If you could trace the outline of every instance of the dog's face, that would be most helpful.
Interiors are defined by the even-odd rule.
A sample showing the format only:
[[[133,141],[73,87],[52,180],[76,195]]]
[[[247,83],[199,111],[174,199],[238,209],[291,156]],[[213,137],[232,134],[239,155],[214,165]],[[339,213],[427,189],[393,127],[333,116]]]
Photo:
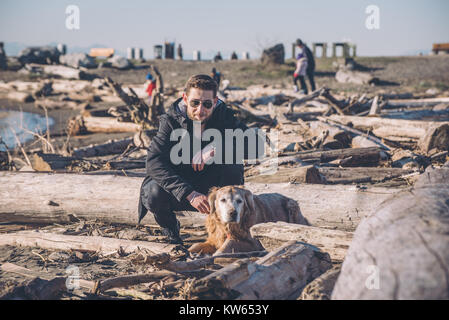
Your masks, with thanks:
[[[252,195],[250,191],[234,186],[229,186],[218,189],[214,187],[209,196],[209,203],[211,208],[211,212],[216,212],[217,216],[224,224],[231,223],[240,223],[246,212],[248,207],[254,207]]]

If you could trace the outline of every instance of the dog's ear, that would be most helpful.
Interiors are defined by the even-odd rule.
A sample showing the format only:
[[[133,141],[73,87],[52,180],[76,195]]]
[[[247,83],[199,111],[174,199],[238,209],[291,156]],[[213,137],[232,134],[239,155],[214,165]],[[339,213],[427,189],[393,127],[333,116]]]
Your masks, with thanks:
[[[247,208],[250,212],[255,212],[255,207],[254,198],[252,192],[248,190],[244,189],[243,188],[244,194],[244,196]]]
[[[215,212],[215,202],[217,190],[220,189],[216,187],[212,187],[209,192],[208,200],[210,208],[210,212],[209,213],[211,214]]]

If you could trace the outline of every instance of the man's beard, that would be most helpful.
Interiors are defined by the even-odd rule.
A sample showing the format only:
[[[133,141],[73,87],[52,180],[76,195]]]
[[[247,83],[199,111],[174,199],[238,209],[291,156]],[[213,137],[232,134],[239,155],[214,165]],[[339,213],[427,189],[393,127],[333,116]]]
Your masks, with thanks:
[[[203,123],[207,122],[211,117],[212,115],[212,113],[211,113],[205,118],[201,120],[198,120],[196,116],[195,116],[193,112],[189,112],[189,110],[187,110],[187,116],[188,116],[190,120],[195,121],[201,121]],[[204,115],[201,116],[204,117]]]

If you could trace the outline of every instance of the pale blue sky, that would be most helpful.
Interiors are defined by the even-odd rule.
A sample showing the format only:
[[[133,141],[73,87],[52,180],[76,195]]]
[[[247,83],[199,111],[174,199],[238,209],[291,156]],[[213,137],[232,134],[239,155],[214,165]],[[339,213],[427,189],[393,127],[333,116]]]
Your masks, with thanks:
[[[70,47],[87,47],[93,44],[103,44],[124,51],[130,46],[143,47],[147,58],[153,57],[153,46],[168,40],[183,44],[185,56],[190,57],[193,50],[201,50],[206,59],[219,49],[225,56],[235,49],[239,55],[244,51],[249,51],[253,57],[257,57],[263,47],[281,42],[286,46],[286,58],[291,56],[291,43],[298,37],[309,43],[351,40],[358,45],[358,55],[403,55],[416,53],[422,50],[430,50],[433,42],[449,42],[449,0],[344,0],[340,1],[328,0],[228,0],[224,1],[200,0],[181,1],[177,0],[131,0],[125,1],[107,0],[0,0],[0,41],[23,43],[29,45],[41,45],[53,42],[65,43]],[[65,10],[68,5],[77,5],[80,9],[80,30],[68,30],[65,26],[66,17]],[[380,30],[368,30],[365,26],[366,15],[365,10],[368,5],[377,5],[380,10]]]

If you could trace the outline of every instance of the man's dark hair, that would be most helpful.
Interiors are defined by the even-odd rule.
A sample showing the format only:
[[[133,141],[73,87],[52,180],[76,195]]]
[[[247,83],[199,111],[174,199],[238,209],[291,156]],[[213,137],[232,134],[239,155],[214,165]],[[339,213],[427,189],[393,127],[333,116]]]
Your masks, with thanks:
[[[302,46],[303,44],[302,40],[301,39],[297,39],[296,41],[296,45],[298,46]]]
[[[215,98],[216,94],[217,96],[217,91],[218,89],[216,81],[208,75],[201,74],[199,75],[195,75],[190,78],[187,82],[186,84],[185,91],[186,95],[188,95],[190,91],[191,88],[195,88],[203,90],[212,90]]]

